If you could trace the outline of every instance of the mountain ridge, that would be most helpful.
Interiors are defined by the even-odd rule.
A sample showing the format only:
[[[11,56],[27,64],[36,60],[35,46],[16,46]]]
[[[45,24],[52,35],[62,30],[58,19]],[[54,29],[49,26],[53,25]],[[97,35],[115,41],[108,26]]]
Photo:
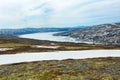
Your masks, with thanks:
[[[67,31],[77,29],[75,28],[24,28],[20,29],[0,29],[0,36],[16,36],[24,34],[28,34],[42,32],[54,32],[58,31],[56,32],[63,31]]]
[[[77,40],[82,40],[86,41],[91,42],[94,44],[98,44],[111,45],[120,45],[120,23],[110,23],[108,24],[102,24],[94,26],[91,26],[89,27],[76,30],[74,30],[66,32],[55,34],[57,36],[69,36],[75,38]]]

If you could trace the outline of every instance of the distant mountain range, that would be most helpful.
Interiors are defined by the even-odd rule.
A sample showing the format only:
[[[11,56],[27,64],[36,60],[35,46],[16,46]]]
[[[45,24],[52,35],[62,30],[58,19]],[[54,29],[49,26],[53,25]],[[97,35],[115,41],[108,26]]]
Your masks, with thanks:
[[[89,42],[91,42],[95,44],[99,44],[110,45],[120,45],[120,23],[112,23],[110,24],[103,24],[89,27],[81,29],[69,31],[61,33],[55,34],[57,36],[69,36],[75,38],[77,40],[83,40]]]
[[[16,36],[24,34],[28,34],[42,32],[52,32],[65,31],[69,31],[74,30],[79,28],[24,28],[22,29],[0,29],[0,36]]]

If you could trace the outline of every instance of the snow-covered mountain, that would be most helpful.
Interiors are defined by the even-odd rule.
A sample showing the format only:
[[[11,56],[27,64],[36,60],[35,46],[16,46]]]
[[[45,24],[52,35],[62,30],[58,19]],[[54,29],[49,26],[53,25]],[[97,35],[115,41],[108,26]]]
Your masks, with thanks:
[[[75,38],[77,40],[82,40],[94,43],[94,44],[98,44],[111,45],[120,45],[120,23],[113,23],[109,24],[103,24],[89,27],[81,29],[69,31],[57,34],[55,35],[60,36],[58,35],[63,36],[69,36]]]

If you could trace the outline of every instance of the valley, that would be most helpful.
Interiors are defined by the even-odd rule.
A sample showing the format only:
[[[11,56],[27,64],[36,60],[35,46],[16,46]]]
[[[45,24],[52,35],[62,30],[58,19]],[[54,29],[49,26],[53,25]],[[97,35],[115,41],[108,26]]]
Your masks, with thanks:
[[[120,13],[120,0],[0,0],[0,80],[120,80]]]
[[[88,43],[90,44],[86,43],[88,42],[81,43],[81,42],[82,41],[78,42],[74,40],[70,41],[72,40],[68,37],[62,37],[58,36],[60,37],[54,36],[56,37],[51,36],[54,34],[52,33],[53,34],[41,33],[36,33],[38,34],[34,33],[36,34],[30,34],[24,35],[22,36],[21,34],[21,39],[19,35],[19,37],[0,37],[0,49],[9,48],[13,48],[9,50],[10,49],[2,51],[1,49],[0,54],[14,54],[28,52],[45,52],[58,51],[62,51],[77,50],[93,50],[108,49],[120,49],[120,47],[119,46],[109,45],[110,46],[106,45],[102,45],[98,44],[99,45],[93,44]],[[47,48],[45,47],[32,47],[35,46],[48,46]],[[49,46],[53,47],[58,46],[57,48],[50,48]],[[45,37],[47,36],[50,38]]]
[[[69,31],[53,32],[43,32],[27,33],[9,36],[0,36],[0,80],[20,80],[24,79],[25,80],[58,80],[118,80],[120,73],[119,67],[120,65],[119,61],[120,53],[120,47],[118,43],[118,45],[102,44],[97,44],[87,40],[82,39],[78,40],[75,38],[65,34]],[[76,30],[69,30],[72,31],[74,32]],[[64,33],[65,35],[60,35]]]

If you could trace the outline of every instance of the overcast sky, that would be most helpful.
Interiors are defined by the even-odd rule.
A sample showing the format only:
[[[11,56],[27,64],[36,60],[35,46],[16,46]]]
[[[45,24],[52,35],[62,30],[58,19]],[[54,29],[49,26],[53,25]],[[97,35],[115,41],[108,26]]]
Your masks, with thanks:
[[[116,22],[120,22],[120,0],[0,0],[0,28],[13,28],[32,27],[65,27],[83,25],[92,25],[106,23]]]

